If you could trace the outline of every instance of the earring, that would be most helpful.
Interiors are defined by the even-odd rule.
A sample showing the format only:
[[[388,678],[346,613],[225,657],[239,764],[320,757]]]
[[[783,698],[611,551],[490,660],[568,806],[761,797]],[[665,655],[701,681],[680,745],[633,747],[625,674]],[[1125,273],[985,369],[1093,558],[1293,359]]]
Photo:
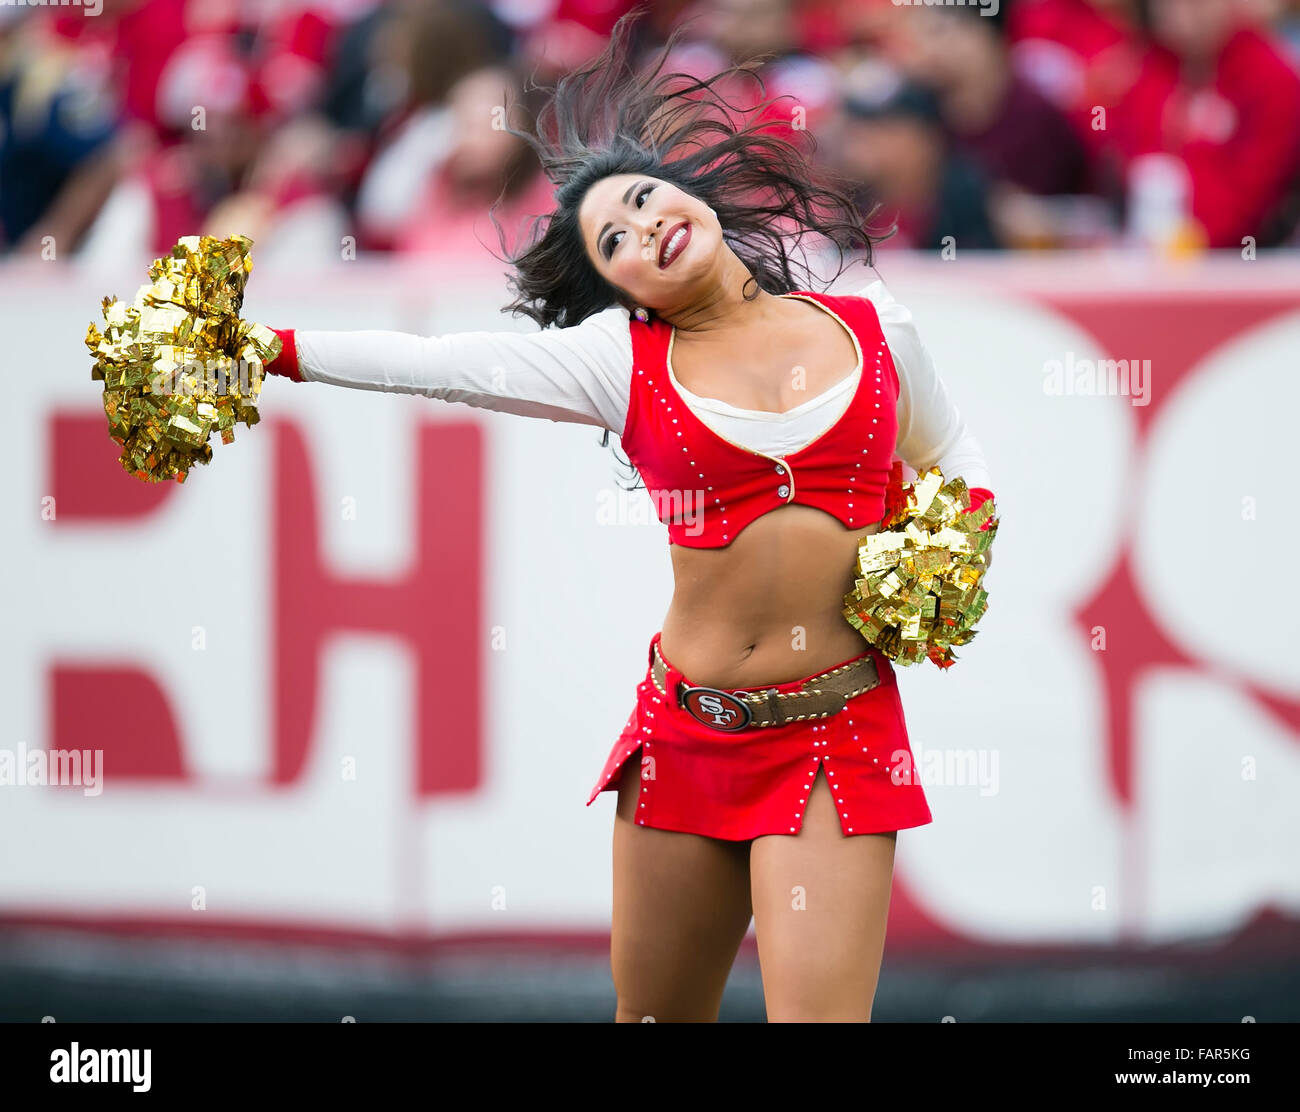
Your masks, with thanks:
[[[638,307],[634,312],[634,316],[640,321],[644,323],[648,321],[649,315],[645,308]]]

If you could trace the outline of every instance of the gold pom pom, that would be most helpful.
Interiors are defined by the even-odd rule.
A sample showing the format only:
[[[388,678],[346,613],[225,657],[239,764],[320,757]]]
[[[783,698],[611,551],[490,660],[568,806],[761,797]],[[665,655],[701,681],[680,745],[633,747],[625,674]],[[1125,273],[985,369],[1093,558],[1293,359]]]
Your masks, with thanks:
[[[149,269],[150,284],[140,287],[131,306],[109,296],[103,299],[104,332],[91,323],[85,341],[96,361],[90,376],[104,383],[103,402],[111,437],[124,448],[119,460],[127,471],[144,481],[185,480],[190,465],[211,461],[211,432],[219,430],[223,444],[233,442],[235,423],[255,424],[264,364],[279,355],[282,342],[268,327],[239,320],[245,283],[253,263],[248,253],[253,241],[238,235],[222,240],[207,236],[183,236],[167,256],[154,260]]]
[[[971,512],[968,488],[960,476],[947,482],[935,466],[901,489],[901,496],[887,500],[890,507],[879,532],[860,538],[858,549],[858,579],[844,600],[844,616],[869,642],[898,664],[909,665],[928,659],[941,668],[949,668],[956,659],[951,646],[968,643],[975,635],[974,627],[987,608],[987,594],[980,585],[988,564],[985,556],[998,530],[992,498]]]

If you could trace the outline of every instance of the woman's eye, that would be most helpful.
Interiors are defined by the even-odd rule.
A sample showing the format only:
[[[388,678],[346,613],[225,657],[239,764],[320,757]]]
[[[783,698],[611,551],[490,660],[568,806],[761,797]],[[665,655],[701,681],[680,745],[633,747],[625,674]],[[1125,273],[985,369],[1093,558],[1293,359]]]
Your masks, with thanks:
[[[607,259],[611,258],[613,252],[618,245],[616,237],[624,235],[622,231],[606,237],[604,254]],[[648,185],[636,193],[634,199],[637,203],[637,207],[641,207],[642,202],[642,198],[652,192],[655,187],[654,185]]]

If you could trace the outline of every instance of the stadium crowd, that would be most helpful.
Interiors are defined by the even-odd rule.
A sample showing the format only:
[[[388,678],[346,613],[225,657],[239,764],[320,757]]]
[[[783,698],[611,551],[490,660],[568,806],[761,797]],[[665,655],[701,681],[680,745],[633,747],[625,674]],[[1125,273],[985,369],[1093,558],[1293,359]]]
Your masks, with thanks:
[[[48,248],[90,259],[163,253],[183,234],[243,232],[258,242],[258,254],[325,262],[345,251],[440,255],[499,249],[488,208],[513,237],[549,208],[553,191],[528,145],[499,126],[504,102],[535,111],[536,89],[600,53],[614,23],[636,0],[99,0],[79,5],[0,0],[0,254],[22,257]],[[665,0],[651,4],[636,31],[639,50],[653,52],[684,19],[691,25],[666,69],[706,76],[737,63],[761,76],[774,125],[807,128],[816,139],[812,156],[844,178],[874,227],[898,226],[885,248],[1047,249],[1125,244],[1172,252],[1300,245],[1300,0],[970,0]],[[733,96],[750,105],[760,96],[757,82],[736,81]]]

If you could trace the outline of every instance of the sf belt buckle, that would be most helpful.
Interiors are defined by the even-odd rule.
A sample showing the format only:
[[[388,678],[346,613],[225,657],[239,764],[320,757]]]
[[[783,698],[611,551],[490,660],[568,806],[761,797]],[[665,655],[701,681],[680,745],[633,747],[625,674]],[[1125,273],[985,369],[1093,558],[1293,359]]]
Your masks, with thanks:
[[[683,682],[679,685],[678,696],[680,706],[698,721],[714,729],[729,732],[745,729],[754,719],[749,705],[735,694],[705,686],[689,686]]]

